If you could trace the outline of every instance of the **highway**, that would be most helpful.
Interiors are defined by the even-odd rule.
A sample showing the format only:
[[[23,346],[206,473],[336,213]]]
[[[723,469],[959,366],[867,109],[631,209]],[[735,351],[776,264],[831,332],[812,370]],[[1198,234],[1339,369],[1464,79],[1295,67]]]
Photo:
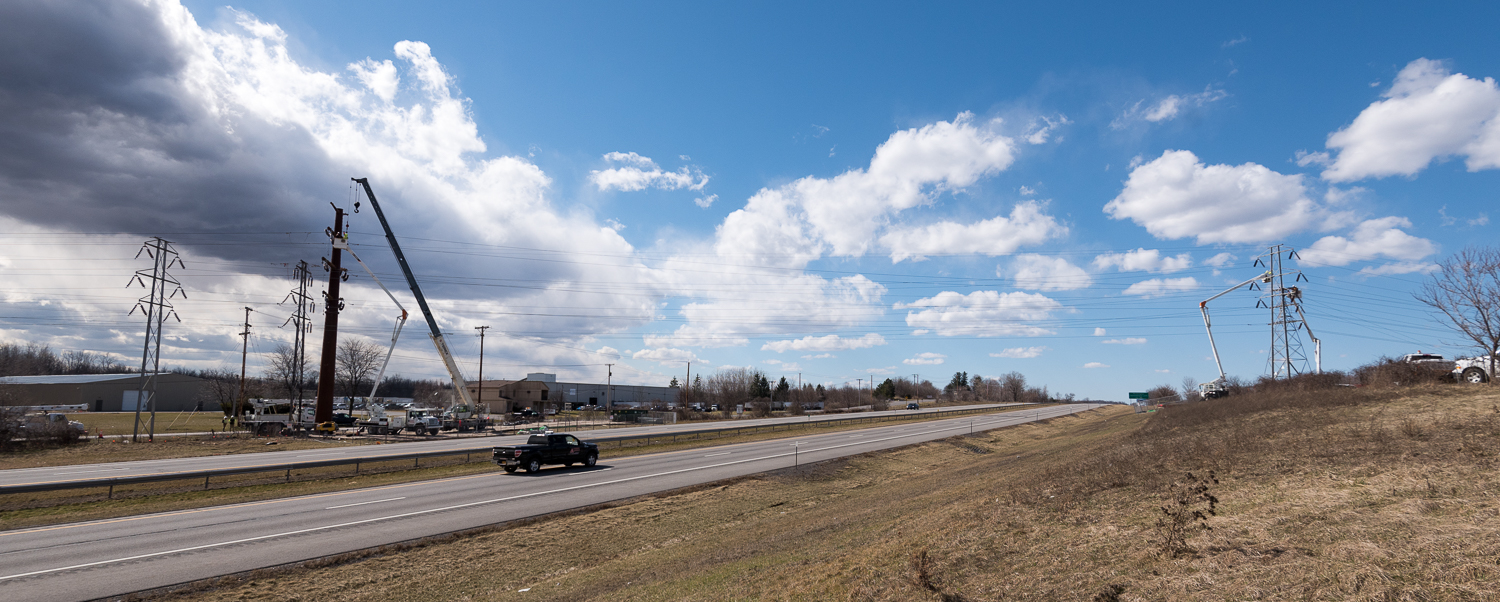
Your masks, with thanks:
[[[1060,416],[1101,407],[1097,404],[1074,404],[837,432],[809,433],[798,437],[613,459],[606,454],[595,468],[549,467],[536,474],[494,472],[461,477],[242,504],[0,532],[0,599],[44,602],[87,600],[166,586],[309,559],[757,473]]]
[[[330,449],[283,451],[143,461],[75,465],[6,470],[0,471],[0,486],[78,481],[115,477],[195,472],[195,471],[284,465],[288,463],[339,458],[369,460],[415,452],[440,451],[487,450],[494,446],[525,442],[526,435],[499,437],[438,438],[432,441],[409,442],[384,445],[350,445],[344,449]],[[615,428],[606,430],[578,431],[581,437],[597,436],[603,437],[653,435],[668,435],[679,432],[718,428],[745,428],[777,424],[814,422],[895,415],[910,416],[943,411],[1008,407],[1022,404],[985,404],[918,410],[894,410],[864,413],[720,421]]]

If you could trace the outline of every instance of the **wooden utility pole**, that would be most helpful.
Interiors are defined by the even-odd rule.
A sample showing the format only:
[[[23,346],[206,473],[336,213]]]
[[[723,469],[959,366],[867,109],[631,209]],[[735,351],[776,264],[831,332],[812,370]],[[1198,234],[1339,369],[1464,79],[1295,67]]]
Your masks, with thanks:
[[[606,411],[612,413],[613,408],[612,405],[612,368],[613,364],[606,364],[608,373],[607,375],[606,398]]]
[[[314,421],[319,424],[332,420],[336,364],[338,314],[343,308],[343,301],[339,294],[340,282],[348,277],[341,265],[341,249],[344,244],[344,210],[334,205],[335,213],[335,225],[326,231],[333,244],[331,261],[325,258],[323,264],[329,275],[328,291],[325,292],[325,325]]]
[[[480,350],[478,384],[478,394],[475,401],[476,407],[471,409],[471,411],[477,413],[478,409],[477,405],[484,403],[483,392],[483,369],[485,331],[491,327],[487,325],[475,327],[479,331],[480,341]],[[486,404],[485,414],[489,414],[489,406]]]
[[[242,367],[237,395],[234,407],[235,409],[235,415],[237,419],[242,419],[243,415],[243,407],[245,400],[246,361],[248,346],[248,338],[251,326],[249,322],[249,316],[253,309],[249,307],[245,307],[245,316],[244,331],[240,334],[242,337]]]

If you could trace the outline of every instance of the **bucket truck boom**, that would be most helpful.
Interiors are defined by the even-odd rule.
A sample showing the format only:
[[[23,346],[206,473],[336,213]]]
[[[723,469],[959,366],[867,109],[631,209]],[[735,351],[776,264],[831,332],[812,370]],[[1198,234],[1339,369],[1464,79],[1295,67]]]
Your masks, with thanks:
[[[467,390],[467,384],[460,371],[433,316],[408,263],[402,252],[390,226],[366,178],[351,178],[362,186],[383,228],[390,246],[398,262],[430,330],[430,336],[436,349],[443,360],[462,404],[470,408],[476,407]]]
[[[1225,394],[1224,383],[1226,376],[1212,334],[1211,322],[1207,308],[1208,303],[1238,289],[1258,281],[1265,283],[1271,283],[1273,276],[1269,270],[1264,273],[1233,286],[1201,302],[1200,307],[1210,342],[1212,352],[1219,374],[1217,379],[1213,381],[1200,386],[1200,391],[1206,399],[1221,397]]]

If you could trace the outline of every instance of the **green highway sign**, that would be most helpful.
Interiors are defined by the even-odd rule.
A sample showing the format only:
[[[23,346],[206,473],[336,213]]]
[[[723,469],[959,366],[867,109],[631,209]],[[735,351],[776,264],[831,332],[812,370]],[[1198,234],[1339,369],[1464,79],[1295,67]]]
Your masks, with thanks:
[[[1145,400],[1149,399],[1149,393],[1145,392],[1129,392],[1129,399],[1136,400]]]

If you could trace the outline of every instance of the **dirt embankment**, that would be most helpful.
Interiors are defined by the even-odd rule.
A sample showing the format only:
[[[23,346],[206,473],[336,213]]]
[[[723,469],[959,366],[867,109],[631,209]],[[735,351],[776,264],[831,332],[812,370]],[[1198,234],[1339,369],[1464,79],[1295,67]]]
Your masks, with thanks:
[[[1500,487],[1494,462],[1500,451],[1500,393],[1451,385],[1401,389],[1282,389],[1140,415],[1118,408],[829,463],[686,493],[649,498],[413,548],[366,555],[321,568],[277,571],[176,596],[196,600],[1027,600],[1195,600],[1262,599],[1476,600],[1500,598]],[[1175,513],[1185,545],[1164,545]],[[1182,486],[1189,471],[1204,485],[1195,498]],[[1217,500],[1210,514],[1205,494]]]

